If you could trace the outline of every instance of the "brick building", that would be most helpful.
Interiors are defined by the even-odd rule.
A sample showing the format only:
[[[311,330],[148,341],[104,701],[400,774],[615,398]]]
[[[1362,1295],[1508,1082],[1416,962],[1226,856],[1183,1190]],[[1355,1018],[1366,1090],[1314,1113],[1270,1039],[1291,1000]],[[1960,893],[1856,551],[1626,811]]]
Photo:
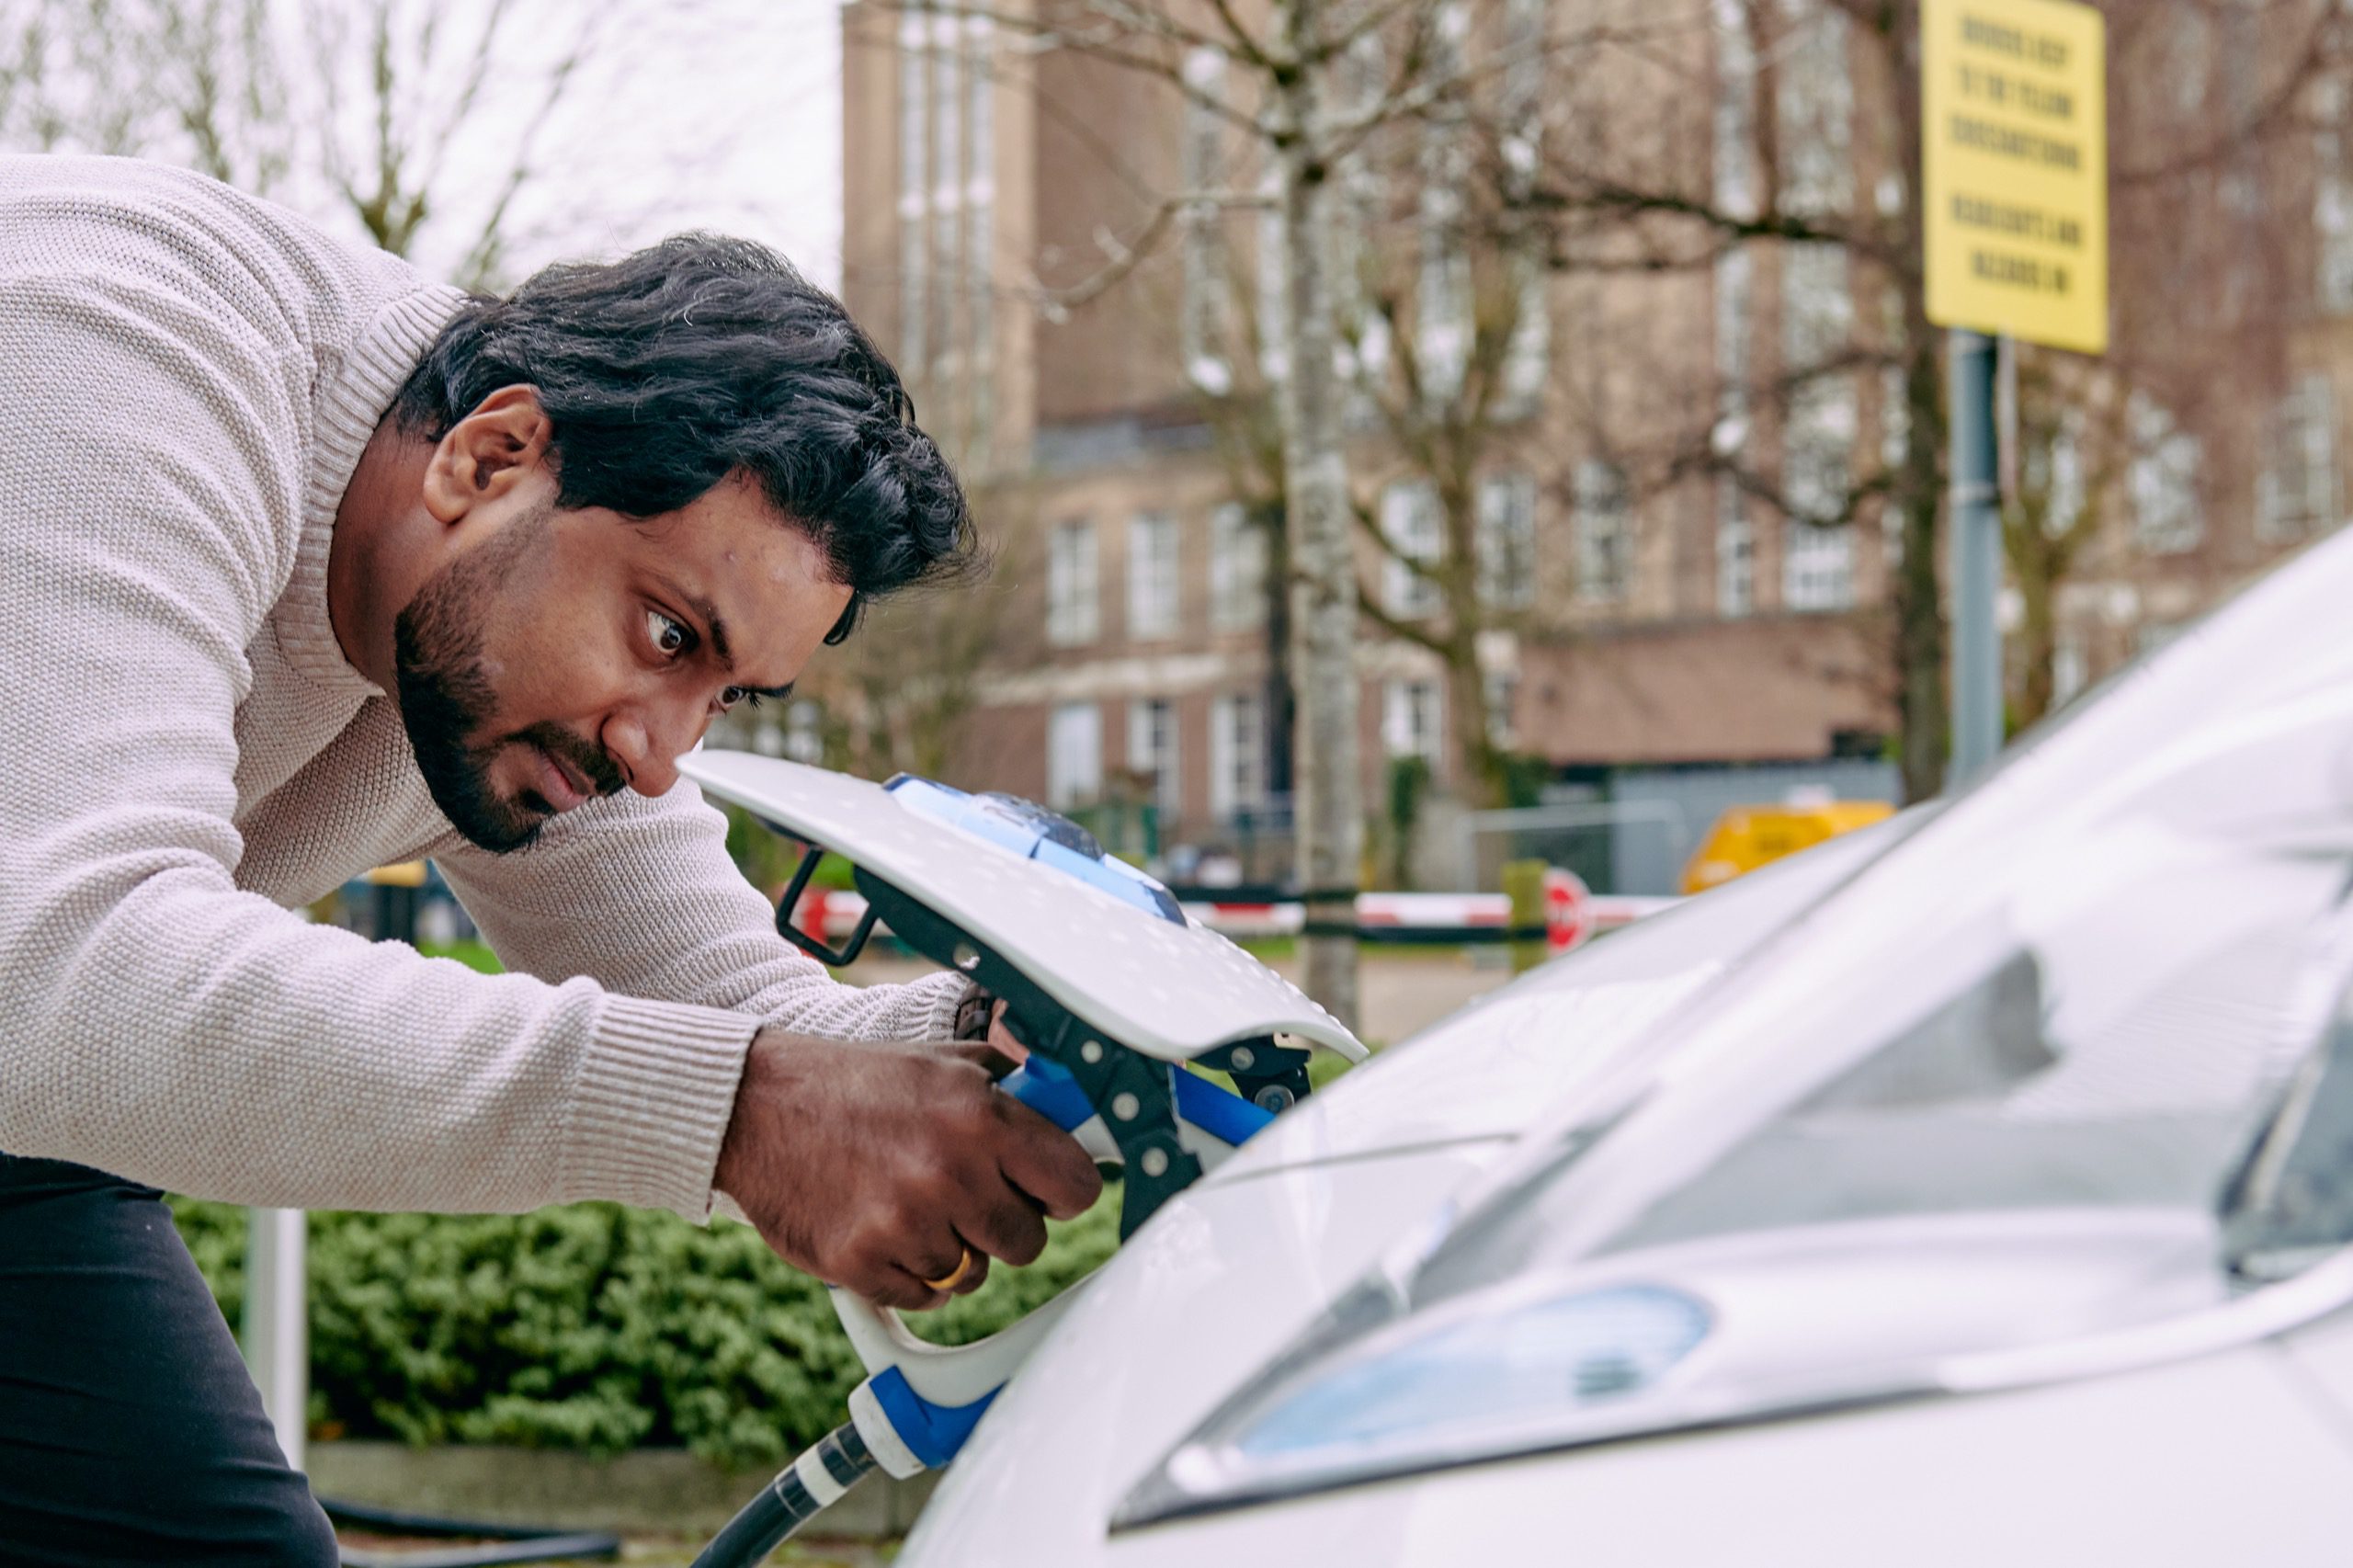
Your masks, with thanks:
[[[1155,805],[1164,844],[1221,848],[1281,820],[1282,742],[1271,733],[1266,543],[1246,504],[1255,484],[1216,401],[1254,373],[1253,288],[1273,271],[1257,213],[1181,211],[1162,244],[1114,285],[1077,303],[1044,303],[1116,262],[1123,241],[1150,229],[1157,194],[1250,178],[1248,149],[1166,85],[1063,51],[1016,49],[986,21],[852,0],[845,23],[845,295],[906,375],[926,424],[957,451],[999,554],[1000,619],[972,676],[951,775],[1076,808],[1112,796]],[[1630,774],[1878,757],[1895,729],[1890,578],[1900,539],[1859,477],[1902,448],[1901,389],[1891,368],[1796,376],[1870,341],[1884,310],[1867,269],[1835,245],[1760,243],[1669,275],[1540,273],[1522,295],[1506,371],[1514,406],[1497,421],[1476,482],[1481,588],[1499,611],[1477,646],[1484,722],[1558,778],[1605,790]],[[2117,413],[2122,440],[2098,525],[2053,596],[2055,697],[2063,699],[2343,513],[2342,419],[2353,352],[2353,196],[2339,84],[2309,88],[2313,119],[2261,188],[2303,237],[2289,266],[2303,291],[2262,404],[2175,412],[2137,390]],[[1704,171],[1698,192],[1726,212],[1756,210],[1766,144],[1778,207],[1843,211],[1892,200],[1873,61],[1836,9],[1791,0],[1768,66],[1726,4],[1655,67],[1706,90],[1646,92],[1662,156]],[[1463,766],[1446,713],[1462,696],[1430,653],[1368,624],[1358,665],[1368,806],[1378,812],[1391,756],[1424,756],[1442,792]],[[2221,12],[2184,3],[2177,20],[2125,30],[2116,44],[2117,113],[2202,123],[2228,110],[2246,40],[2195,32]],[[1473,306],[1431,223],[1443,204],[1427,190],[1402,198],[1375,242],[1417,255],[1424,271],[1413,328],[1425,369],[1459,353]],[[1349,460],[1361,504],[1401,553],[1437,549],[1430,489],[1375,419],[1358,420]],[[2028,457],[2052,517],[2083,509],[2086,443],[2069,427]],[[1429,584],[1368,544],[1360,575],[1386,613],[1428,615]],[[1771,478],[1768,496],[1733,462],[1675,461],[1688,430]],[[1194,87],[1222,85],[1214,56],[1185,63]],[[2164,104],[2135,103],[2130,84],[2163,85]],[[1512,22],[1542,0],[1499,0]],[[1556,0],[1556,17],[1608,0]],[[806,710],[793,744],[817,745]]]

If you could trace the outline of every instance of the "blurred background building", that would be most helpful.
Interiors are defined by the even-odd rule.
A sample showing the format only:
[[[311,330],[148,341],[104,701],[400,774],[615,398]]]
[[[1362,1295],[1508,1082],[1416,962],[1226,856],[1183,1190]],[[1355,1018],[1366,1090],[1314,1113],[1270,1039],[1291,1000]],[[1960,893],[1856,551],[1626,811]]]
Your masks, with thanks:
[[[1906,638],[1936,588],[1902,574],[1907,520],[1942,490],[1941,335],[1918,314],[1915,78],[1904,40],[1829,0],[1724,0],[1668,14],[1602,0],[1431,0],[1355,34],[1333,71],[1327,110],[1385,118],[1331,174],[1364,622],[1361,743],[1377,879],[1439,886],[1488,881],[1502,840],[1559,824],[1544,852],[1620,891],[1654,891],[1722,805],[1802,790],[1890,800],[1935,789],[1942,743],[1906,760]],[[911,765],[1089,812],[1108,837],[1186,877],[1282,875],[1290,770],[1279,441],[1271,414],[1284,267],[1243,74],[1221,49],[1168,45],[1140,70],[1025,12],[987,18],[855,0],[844,13],[844,293],[907,374],[924,420],[957,449],[1000,559],[989,591],[901,608],[758,743],[873,771]],[[2110,16],[2117,351],[2100,361],[2021,350],[2008,374],[2010,584],[2004,597],[2015,723],[2038,718],[2342,515],[2341,419],[2353,309],[2353,199],[2343,137],[2344,61],[2314,44],[2321,6],[2182,4]]]

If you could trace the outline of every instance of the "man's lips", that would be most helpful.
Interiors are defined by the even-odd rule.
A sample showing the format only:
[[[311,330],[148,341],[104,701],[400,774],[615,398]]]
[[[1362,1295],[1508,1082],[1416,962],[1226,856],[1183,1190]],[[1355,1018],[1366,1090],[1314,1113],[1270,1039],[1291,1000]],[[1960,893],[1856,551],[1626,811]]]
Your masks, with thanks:
[[[591,791],[551,752],[533,742],[531,749],[539,762],[541,783],[540,792],[554,812],[561,813],[578,806],[590,798]]]

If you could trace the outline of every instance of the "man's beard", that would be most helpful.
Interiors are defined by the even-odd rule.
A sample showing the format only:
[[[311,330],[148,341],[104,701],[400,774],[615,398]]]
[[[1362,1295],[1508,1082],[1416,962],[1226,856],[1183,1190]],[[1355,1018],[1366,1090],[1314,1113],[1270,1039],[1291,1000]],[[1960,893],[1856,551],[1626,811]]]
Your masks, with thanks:
[[[553,722],[540,722],[475,744],[496,710],[496,695],[483,668],[483,629],[505,585],[526,557],[545,543],[551,505],[511,523],[489,542],[453,560],[426,584],[400,613],[395,625],[396,687],[402,717],[423,777],[437,805],[462,837],[485,849],[504,854],[529,846],[554,812],[549,802],[530,790],[513,800],[498,795],[488,772],[499,753],[510,744],[539,747],[569,765],[597,796],[614,793],[623,783],[619,768],[603,752]]]

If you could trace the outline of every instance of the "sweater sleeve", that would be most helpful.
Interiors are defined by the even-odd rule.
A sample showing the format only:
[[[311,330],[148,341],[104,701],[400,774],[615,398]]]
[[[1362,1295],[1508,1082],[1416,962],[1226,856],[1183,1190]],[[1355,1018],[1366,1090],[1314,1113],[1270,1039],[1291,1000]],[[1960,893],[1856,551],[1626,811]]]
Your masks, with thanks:
[[[0,667],[0,1151],[74,1161],[190,1194],[262,1205],[494,1211],[595,1197],[701,1215],[753,1021],[737,1012],[616,996],[591,981],[484,975],[308,923],[237,886],[235,709],[253,681],[244,655],[286,578],[299,528],[309,363],[298,350],[134,277],[55,278],[0,278],[0,604],[10,642]]]
[[[858,987],[833,981],[824,968],[775,934],[773,908],[746,881],[725,851],[725,820],[687,779],[655,801],[625,790],[552,820],[529,852],[497,857],[454,838],[435,849],[437,859],[503,962],[552,980],[583,974],[626,994],[737,1011],[797,1031],[844,1040],[949,1040],[965,987],[961,977],[945,972],[907,984]]]

